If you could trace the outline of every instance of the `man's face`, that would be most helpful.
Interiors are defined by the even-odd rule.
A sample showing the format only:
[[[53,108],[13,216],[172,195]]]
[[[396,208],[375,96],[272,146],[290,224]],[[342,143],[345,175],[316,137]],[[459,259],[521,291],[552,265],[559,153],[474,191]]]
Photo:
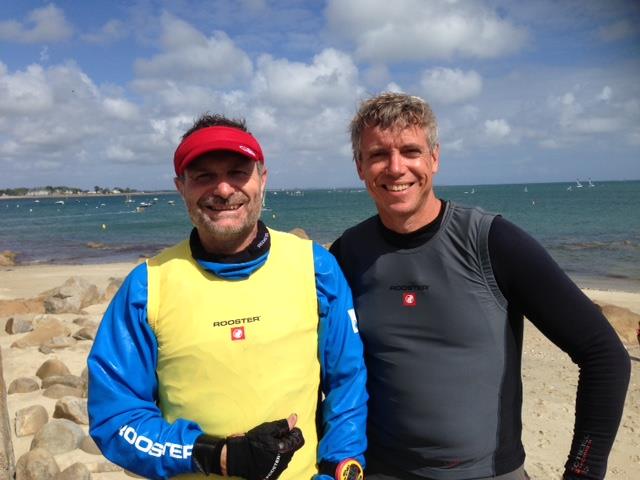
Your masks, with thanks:
[[[383,224],[389,228],[400,233],[409,233],[427,224],[437,216],[440,205],[432,189],[433,178],[439,167],[439,150],[437,146],[433,151],[429,148],[424,130],[414,125],[403,129],[394,128],[382,130],[378,127],[368,127],[364,129],[360,144],[361,156],[357,164],[358,173],[375,203]]]
[[[206,154],[197,159],[186,169],[184,177],[176,179],[176,186],[185,201],[191,220],[197,229],[203,246],[212,253],[235,253],[249,246],[257,231],[257,224],[261,211],[262,197],[266,183],[267,173],[265,169],[260,175],[256,161],[232,152],[219,151]]]

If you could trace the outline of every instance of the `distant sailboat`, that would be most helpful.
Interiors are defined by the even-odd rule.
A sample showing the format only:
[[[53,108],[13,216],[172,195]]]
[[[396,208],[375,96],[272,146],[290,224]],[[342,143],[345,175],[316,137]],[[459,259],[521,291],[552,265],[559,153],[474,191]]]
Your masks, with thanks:
[[[568,191],[572,191],[572,187],[573,186],[569,185],[566,190]]]
[[[594,185],[589,177],[588,184],[588,186],[591,187],[595,187],[595,183]]]
[[[524,188],[524,192],[527,193],[528,192],[528,188],[526,185]]]
[[[576,188],[582,188],[583,186],[581,182],[577,179],[576,182]]]

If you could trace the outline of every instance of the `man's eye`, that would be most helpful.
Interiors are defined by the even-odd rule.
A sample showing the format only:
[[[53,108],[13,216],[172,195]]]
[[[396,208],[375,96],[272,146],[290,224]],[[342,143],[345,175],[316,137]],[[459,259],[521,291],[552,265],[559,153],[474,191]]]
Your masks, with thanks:
[[[408,149],[410,150],[406,150],[403,152],[405,156],[411,158],[415,158],[419,157],[422,153],[423,152],[419,149]]]

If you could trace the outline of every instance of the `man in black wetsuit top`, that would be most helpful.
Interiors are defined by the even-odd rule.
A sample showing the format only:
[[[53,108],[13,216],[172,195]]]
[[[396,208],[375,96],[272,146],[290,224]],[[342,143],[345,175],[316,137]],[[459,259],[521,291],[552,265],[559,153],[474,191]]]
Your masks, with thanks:
[[[408,479],[462,480],[479,479],[519,480],[525,478],[521,416],[522,402],[521,359],[524,315],[579,366],[574,433],[564,470],[563,479],[604,479],[608,458],[621,418],[630,372],[629,356],[608,321],[531,236],[501,217],[436,198],[432,181],[440,165],[436,118],[427,103],[418,97],[386,92],[364,102],[351,123],[351,139],[357,170],[378,210],[379,214],[345,231],[330,249],[340,262],[353,291],[368,371],[369,402],[367,480]]]

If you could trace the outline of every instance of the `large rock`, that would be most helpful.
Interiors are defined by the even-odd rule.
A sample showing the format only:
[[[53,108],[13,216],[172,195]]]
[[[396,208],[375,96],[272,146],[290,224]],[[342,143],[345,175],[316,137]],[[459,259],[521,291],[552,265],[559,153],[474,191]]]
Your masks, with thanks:
[[[16,435],[20,437],[34,434],[42,428],[47,423],[49,419],[47,411],[42,405],[33,405],[17,411],[16,413],[15,428]]]
[[[49,353],[58,350],[70,347],[76,345],[77,341],[76,339],[66,335],[56,336],[45,342],[41,346],[40,351],[46,351],[42,353]]]
[[[90,454],[95,455],[101,455],[101,452],[94,440],[88,434],[81,442],[79,448],[83,451]]]
[[[40,386],[38,382],[34,379],[29,377],[20,377],[12,381],[8,388],[8,394],[19,393],[26,393],[39,390]]]
[[[14,348],[26,348],[32,346],[40,346],[45,344],[55,337],[65,336],[69,336],[71,332],[62,322],[54,318],[50,318],[38,323],[34,330],[32,332],[28,333],[11,345]]]
[[[104,292],[102,299],[103,302],[109,302],[113,298],[123,282],[123,278],[118,278],[110,277],[109,282]]]
[[[6,333],[13,335],[14,334],[26,333],[33,330],[33,320],[31,316],[25,315],[17,315],[8,319],[5,325],[5,329]]]
[[[33,298],[29,299],[18,299],[0,300],[0,317],[8,317],[14,315],[23,314],[44,313],[45,310],[44,305],[44,300],[41,298]]]
[[[38,448],[42,448],[55,455],[71,451],[79,447],[80,443],[85,435],[81,427],[70,420],[64,419],[55,419],[46,424],[35,434],[31,444],[31,450]]]
[[[45,397],[55,399],[60,399],[66,396],[74,396],[80,398],[85,396],[85,391],[77,388],[70,387],[66,385],[58,384],[54,384],[44,390],[42,395]]]
[[[46,313],[81,313],[83,308],[93,304],[98,303],[101,299],[97,286],[89,283],[84,279],[77,277],[70,277],[63,285],[44,293],[44,305]]]
[[[83,463],[76,462],[68,467],[64,470],[55,476],[54,480],[91,480],[91,474],[88,468]]]
[[[72,421],[77,424],[88,425],[89,421],[87,407],[87,399],[83,399],[72,396],[67,396],[60,399],[56,404],[54,409],[53,416],[55,418],[67,419]]]
[[[12,436],[9,416],[8,411],[7,392],[4,376],[2,356],[2,350],[0,347],[0,479],[4,480],[13,478],[15,474],[15,468],[14,451],[12,441]]]
[[[637,330],[640,320],[640,315],[626,308],[621,307],[604,303],[596,303],[596,304],[601,310],[604,315],[616,331],[623,342],[629,344],[637,345]]]
[[[41,448],[35,448],[20,457],[16,465],[16,480],[52,480],[60,470],[54,458],[50,452]]]
[[[66,375],[53,375],[46,377],[42,380],[42,388],[45,389],[53,385],[58,384],[65,385],[73,388],[82,389],[84,385],[84,381],[81,377],[74,375],[68,374]]]
[[[36,376],[43,380],[48,377],[57,376],[72,375],[65,363],[58,359],[48,359],[40,366],[36,372]]]
[[[75,340],[89,340],[93,341],[96,335],[98,327],[97,325],[88,325],[81,328],[77,332],[72,335]]]
[[[0,252],[0,267],[4,267],[15,266],[16,264],[16,258],[17,254],[14,252],[7,250]]]

